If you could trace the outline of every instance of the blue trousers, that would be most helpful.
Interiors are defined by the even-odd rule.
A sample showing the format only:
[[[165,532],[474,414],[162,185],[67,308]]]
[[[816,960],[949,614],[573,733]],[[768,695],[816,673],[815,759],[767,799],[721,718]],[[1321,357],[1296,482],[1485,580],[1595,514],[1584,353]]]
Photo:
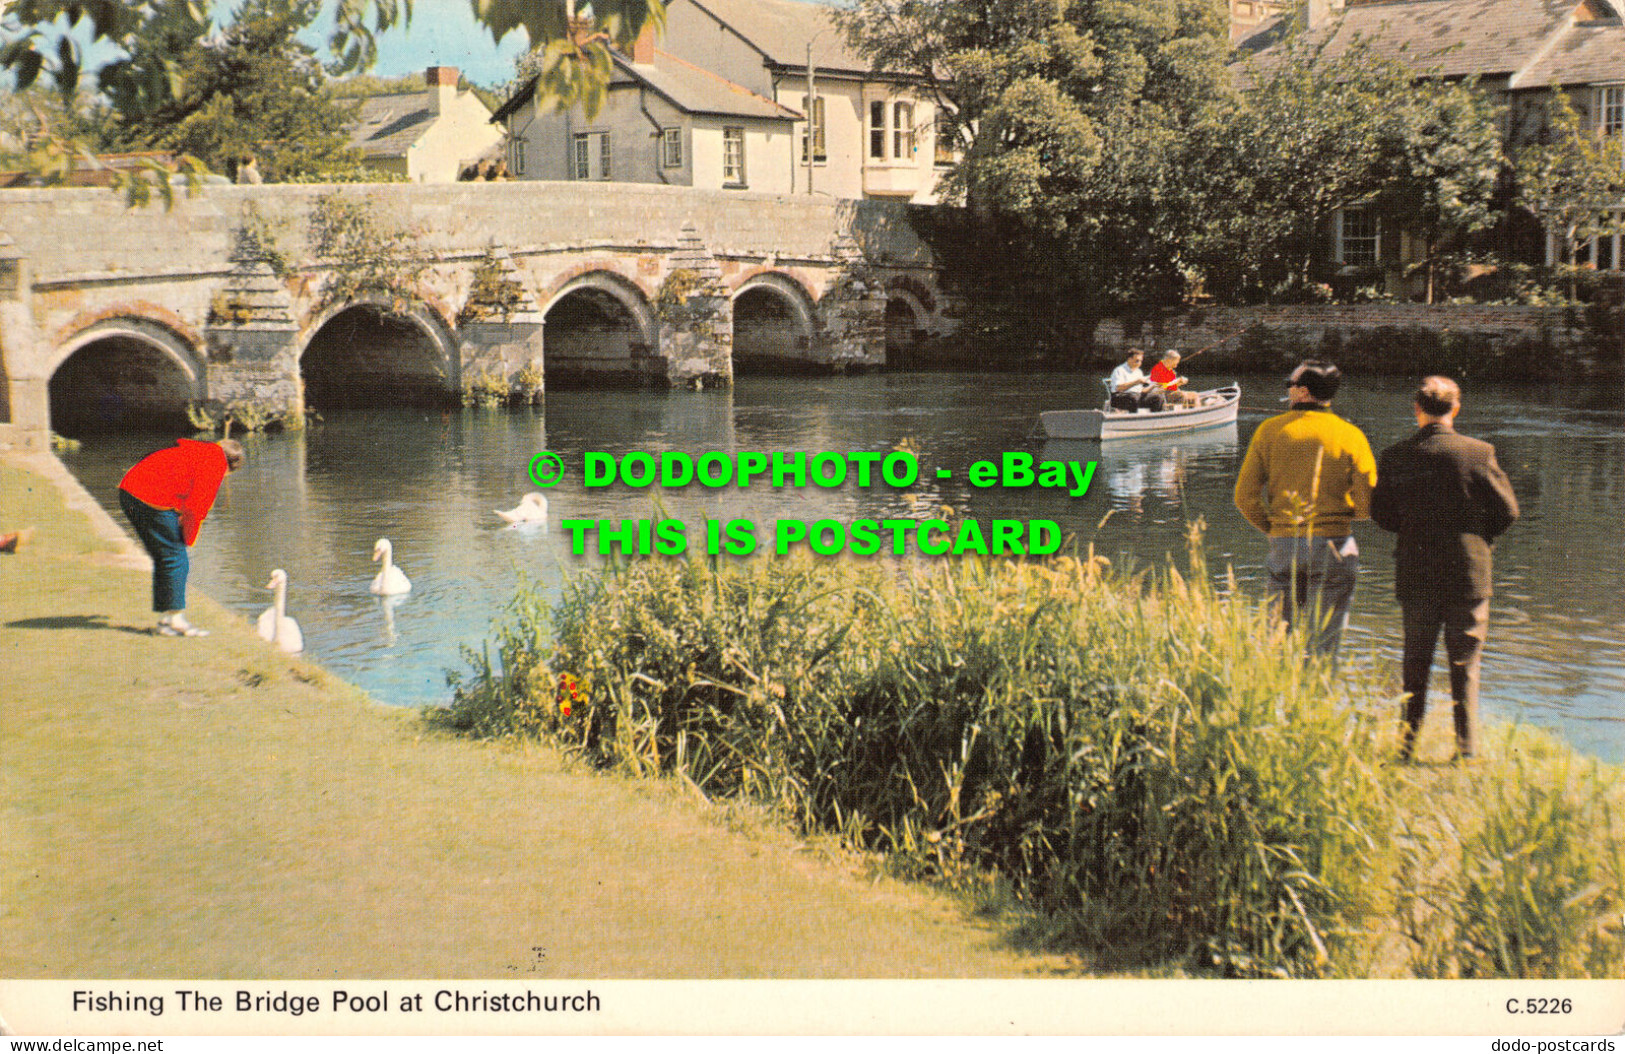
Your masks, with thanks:
[[[1351,535],[1334,538],[1271,538],[1268,562],[1271,595],[1279,605],[1282,618],[1291,626],[1300,616],[1309,618],[1308,648],[1311,653],[1335,658],[1348,618],[1359,566],[1358,547]]]
[[[179,512],[154,508],[121,489],[119,493],[120,505],[153,561],[152,596],[153,610],[159,612],[182,610],[186,605],[185,592],[189,561],[181,530]]]

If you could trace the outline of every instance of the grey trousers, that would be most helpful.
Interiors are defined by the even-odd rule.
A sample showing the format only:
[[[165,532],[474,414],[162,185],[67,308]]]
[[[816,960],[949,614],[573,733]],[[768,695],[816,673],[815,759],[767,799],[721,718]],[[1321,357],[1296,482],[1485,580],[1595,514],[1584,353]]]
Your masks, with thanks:
[[[1335,658],[1348,618],[1359,567],[1359,551],[1353,535],[1332,538],[1271,538],[1268,562],[1271,596],[1289,627],[1308,618],[1309,637],[1307,646],[1309,653]]]

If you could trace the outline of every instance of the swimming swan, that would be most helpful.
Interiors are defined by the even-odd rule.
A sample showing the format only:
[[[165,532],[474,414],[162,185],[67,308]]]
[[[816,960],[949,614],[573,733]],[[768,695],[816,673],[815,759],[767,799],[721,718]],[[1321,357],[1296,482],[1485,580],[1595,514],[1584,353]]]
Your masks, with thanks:
[[[262,612],[257,621],[258,633],[263,639],[272,643],[282,651],[291,654],[300,652],[303,648],[302,633],[296,620],[286,614],[286,595],[288,579],[284,569],[274,569],[266,588],[275,591],[274,605]]]
[[[411,589],[411,583],[401,570],[392,563],[392,543],[386,538],[379,538],[375,544],[372,556],[373,561],[382,560],[382,569],[371,583],[370,592],[380,595],[390,595],[406,593]]]
[[[548,505],[546,497],[539,492],[532,492],[525,495],[513,510],[494,510],[496,514],[508,523],[514,525],[535,523],[540,522],[545,528],[548,516]]]

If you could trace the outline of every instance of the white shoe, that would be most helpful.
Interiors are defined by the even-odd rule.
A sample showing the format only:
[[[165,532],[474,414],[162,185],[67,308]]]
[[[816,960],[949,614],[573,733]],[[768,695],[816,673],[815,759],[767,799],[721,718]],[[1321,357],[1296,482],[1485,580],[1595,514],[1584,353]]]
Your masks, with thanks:
[[[191,625],[182,615],[175,615],[160,620],[157,631],[160,635],[174,637],[202,637],[208,635],[208,631]]]

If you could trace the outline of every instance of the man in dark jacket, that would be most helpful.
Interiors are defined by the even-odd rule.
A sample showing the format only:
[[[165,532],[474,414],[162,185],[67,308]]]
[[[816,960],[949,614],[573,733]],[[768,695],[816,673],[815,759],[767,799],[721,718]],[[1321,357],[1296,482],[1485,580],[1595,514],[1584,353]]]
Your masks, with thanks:
[[[1397,533],[1395,580],[1404,623],[1402,682],[1406,695],[1402,756],[1409,760],[1425,710],[1429,674],[1441,625],[1449,664],[1458,759],[1470,759],[1476,750],[1479,667],[1488,623],[1493,541],[1518,518],[1519,509],[1508,478],[1498,464],[1491,444],[1457,434],[1452,426],[1461,404],[1460,388],[1447,377],[1425,377],[1416,394],[1414,408],[1419,431],[1382,452],[1371,507],[1372,517],[1381,528]]]

